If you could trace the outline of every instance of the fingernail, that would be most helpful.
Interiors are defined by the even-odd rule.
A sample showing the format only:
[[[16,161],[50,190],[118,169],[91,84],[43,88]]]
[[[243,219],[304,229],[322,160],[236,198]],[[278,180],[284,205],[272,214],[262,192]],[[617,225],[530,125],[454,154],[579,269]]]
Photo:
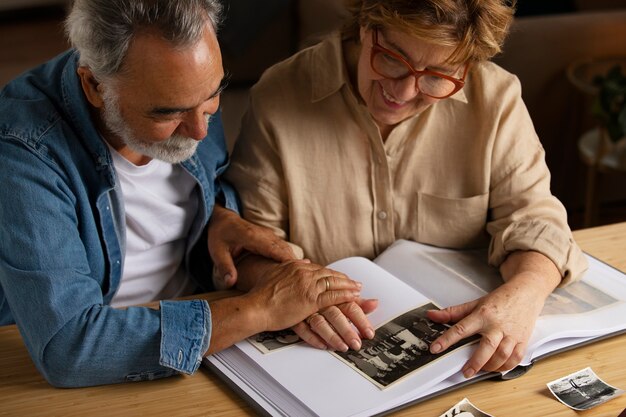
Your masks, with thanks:
[[[435,354],[439,353],[442,349],[442,348],[441,344],[437,343],[436,343],[431,346],[430,351]]]
[[[475,375],[475,371],[473,368],[469,367],[463,371],[463,374],[465,378],[469,378]]]
[[[375,333],[373,329],[369,328],[368,327],[365,331],[365,335],[368,339],[372,339],[375,335]]]
[[[361,343],[359,340],[355,339],[352,339],[350,343],[350,348],[351,346],[352,350],[357,351],[361,348]]]
[[[223,276],[223,281],[224,283],[228,283],[228,282],[232,277],[233,276],[229,273],[228,273]]]
[[[362,283],[360,282],[356,282],[357,287],[360,289],[362,288]]]
[[[340,343],[339,350],[343,352],[347,352],[349,349],[348,345],[347,345],[344,343],[342,343],[341,345]]]
[[[360,291],[354,291],[353,290],[352,295],[355,297],[360,297]]]

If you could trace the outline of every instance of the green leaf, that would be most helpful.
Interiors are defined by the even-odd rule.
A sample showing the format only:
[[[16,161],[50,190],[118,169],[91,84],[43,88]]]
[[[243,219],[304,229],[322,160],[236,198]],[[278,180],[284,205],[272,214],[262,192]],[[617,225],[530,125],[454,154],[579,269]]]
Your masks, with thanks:
[[[612,141],[616,141],[626,135],[626,79],[620,66],[616,65],[609,70],[605,76],[596,76],[593,81],[595,85],[599,88],[598,94],[592,106],[591,112],[607,130]]]

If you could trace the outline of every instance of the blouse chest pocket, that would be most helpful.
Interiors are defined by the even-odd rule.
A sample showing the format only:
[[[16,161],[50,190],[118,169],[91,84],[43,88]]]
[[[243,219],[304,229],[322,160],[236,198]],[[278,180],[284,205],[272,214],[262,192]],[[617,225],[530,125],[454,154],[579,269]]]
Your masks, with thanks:
[[[457,248],[486,246],[489,240],[486,231],[486,224],[488,215],[489,193],[463,198],[454,198],[444,197],[423,193],[418,193],[417,222],[417,238],[419,242],[450,248]]]

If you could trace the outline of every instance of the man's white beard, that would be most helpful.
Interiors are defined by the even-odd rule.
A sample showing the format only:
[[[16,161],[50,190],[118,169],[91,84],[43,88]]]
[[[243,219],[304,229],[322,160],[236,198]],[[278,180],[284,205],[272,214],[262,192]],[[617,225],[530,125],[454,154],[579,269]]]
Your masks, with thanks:
[[[134,136],[131,130],[122,117],[118,102],[118,98],[113,88],[105,88],[103,92],[103,99],[104,103],[103,116],[104,122],[107,128],[116,135],[133,151],[142,155],[169,163],[174,164],[181,162],[190,158],[195,152],[199,142],[195,139],[179,135],[173,135],[161,142],[151,142],[143,140]],[[207,125],[210,115],[206,115]]]

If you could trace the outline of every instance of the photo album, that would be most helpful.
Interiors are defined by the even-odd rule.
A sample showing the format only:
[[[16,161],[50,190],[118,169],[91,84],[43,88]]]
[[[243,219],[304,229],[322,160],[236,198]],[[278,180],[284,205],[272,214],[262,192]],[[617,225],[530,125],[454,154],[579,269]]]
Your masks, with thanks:
[[[367,317],[377,331],[373,340],[364,340],[359,351],[335,352],[316,349],[305,344],[290,330],[261,333],[204,359],[203,364],[211,369],[261,414],[273,416],[362,416],[381,415],[476,381],[492,377],[510,378],[519,376],[537,360],[550,355],[626,331],[626,275],[588,255],[590,267],[582,281],[556,290],[547,300],[528,345],[527,353],[519,367],[507,373],[479,373],[467,381],[459,371],[477,346],[478,336],[464,340],[437,355],[429,353],[428,346],[448,327],[426,319],[426,311],[471,301],[486,294],[501,284],[500,272],[486,264],[486,250],[449,250],[403,240],[398,240],[373,261],[357,257],[343,259],[330,264],[329,268],[342,272],[363,284],[362,297],[379,299],[379,307]]]

